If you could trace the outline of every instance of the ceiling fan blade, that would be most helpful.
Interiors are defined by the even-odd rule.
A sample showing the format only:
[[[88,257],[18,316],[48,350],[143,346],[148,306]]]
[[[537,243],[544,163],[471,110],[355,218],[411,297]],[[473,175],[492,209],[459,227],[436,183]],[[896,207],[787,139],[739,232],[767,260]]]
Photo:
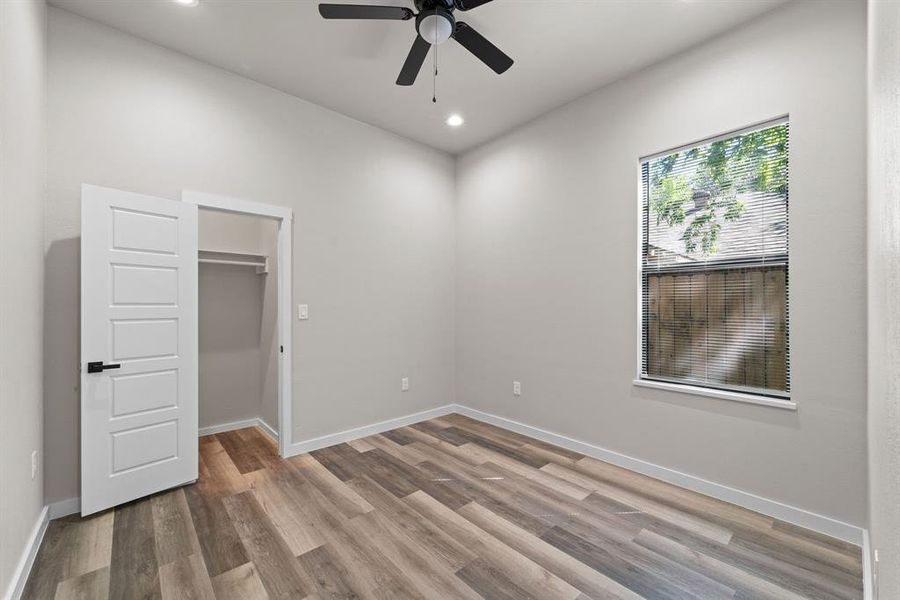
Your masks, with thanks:
[[[463,22],[457,22],[453,38],[489,67],[497,73],[501,74],[510,68],[514,61],[470,26]]]
[[[458,10],[465,11],[471,10],[480,6],[488,3],[493,0],[454,0],[454,4]]]
[[[393,20],[408,20],[416,15],[413,11],[405,7],[389,6],[363,5],[333,4],[319,3],[319,11],[322,17],[326,19],[370,19]]]
[[[431,46],[430,44],[417,34],[411,48],[406,60],[396,81],[397,85],[408,86],[413,85]]]

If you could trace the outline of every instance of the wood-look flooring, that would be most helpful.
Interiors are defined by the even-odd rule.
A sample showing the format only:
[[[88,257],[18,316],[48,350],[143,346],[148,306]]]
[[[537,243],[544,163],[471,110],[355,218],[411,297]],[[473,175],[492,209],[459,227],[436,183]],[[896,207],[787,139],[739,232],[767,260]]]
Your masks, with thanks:
[[[264,433],[251,428],[200,439],[200,480],[195,484],[155,495],[85,519],[73,516],[51,522],[26,588],[25,598],[88,599],[285,599],[569,599],[799,599],[834,600],[863,598],[860,548],[535,440],[455,414],[284,460]]]

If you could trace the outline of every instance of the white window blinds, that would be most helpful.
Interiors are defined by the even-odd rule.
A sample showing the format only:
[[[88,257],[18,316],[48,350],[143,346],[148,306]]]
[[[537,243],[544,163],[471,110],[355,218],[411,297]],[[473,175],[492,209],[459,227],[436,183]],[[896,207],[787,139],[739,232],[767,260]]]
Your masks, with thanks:
[[[788,122],[778,121],[642,161],[642,378],[787,398],[790,390],[788,323]]]

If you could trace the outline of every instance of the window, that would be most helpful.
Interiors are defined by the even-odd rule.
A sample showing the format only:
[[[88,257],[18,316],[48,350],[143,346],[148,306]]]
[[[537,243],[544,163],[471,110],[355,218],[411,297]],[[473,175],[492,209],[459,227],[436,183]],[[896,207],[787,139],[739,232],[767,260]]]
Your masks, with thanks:
[[[782,120],[641,160],[642,198],[642,351],[641,378],[782,398],[790,397],[788,317],[788,122]]]

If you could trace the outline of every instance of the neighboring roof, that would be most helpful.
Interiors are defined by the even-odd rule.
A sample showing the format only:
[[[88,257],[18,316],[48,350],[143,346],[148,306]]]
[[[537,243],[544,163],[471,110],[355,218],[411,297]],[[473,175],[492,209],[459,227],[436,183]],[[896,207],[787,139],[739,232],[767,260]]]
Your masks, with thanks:
[[[787,253],[787,197],[780,194],[751,193],[738,195],[738,199],[744,203],[744,212],[735,220],[727,221],[720,216],[718,221],[721,225],[715,254],[703,255],[701,247],[691,254],[686,251],[683,235],[686,228],[703,209],[703,200],[697,201],[700,206],[692,206],[687,210],[684,223],[670,228],[661,220],[658,225],[652,208],[649,217],[649,246],[657,251],[657,257],[650,257],[650,261],[674,263],[698,262],[731,258],[783,255]]]

